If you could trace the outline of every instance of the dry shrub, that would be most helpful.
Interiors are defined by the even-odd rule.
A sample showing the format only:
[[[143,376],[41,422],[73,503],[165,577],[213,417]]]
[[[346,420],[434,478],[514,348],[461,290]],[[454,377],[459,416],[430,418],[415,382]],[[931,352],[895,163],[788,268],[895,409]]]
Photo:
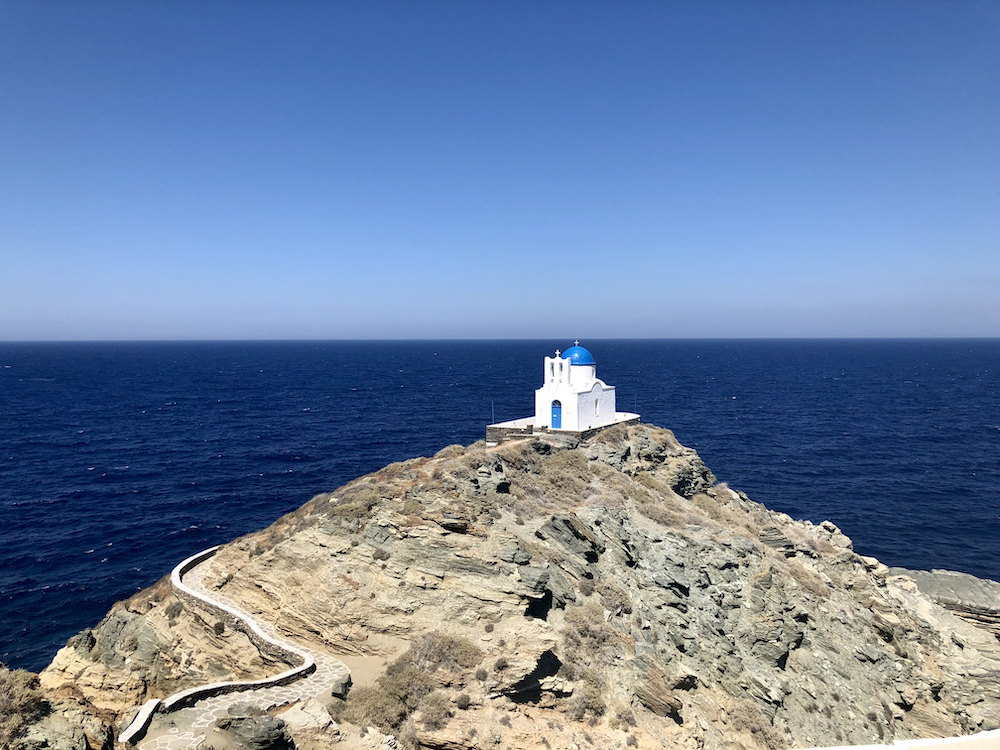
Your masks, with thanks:
[[[482,660],[482,652],[468,639],[432,631],[418,637],[404,654],[387,666],[386,671],[372,686],[353,690],[349,693],[343,715],[345,720],[360,726],[375,726],[387,732],[396,732],[413,712],[424,705],[426,697],[432,693],[437,685],[432,675],[439,669],[455,671],[477,665]]]
[[[828,586],[817,576],[806,568],[802,563],[794,559],[789,559],[785,561],[788,570],[794,580],[805,590],[821,598],[825,599],[829,597],[830,593]]]
[[[167,575],[157,581],[153,586],[136,593],[126,601],[126,608],[130,611],[144,614],[164,600],[170,597],[173,593],[173,589],[170,583],[170,576]]]
[[[540,465],[543,493],[546,505],[551,507],[555,504],[562,505],[567,503],[574,504],[580,503],[592,476],[589,462],[583,453],[573,450],[562,450],[546,458]]]
[[[510,441],[503,444],[497,451],[507,471],[530,471],[539,458],[538,441],[529,439]]]
[[[751,536],[759,537],[761,529],[761,519],[755,509],[749,509],[733,504],[731,492],[725,485],[717,485],[725,490],[714,495],[707,493],[696,493],[690,500],[692,504],[701,510],[711,519],[722,526],[746,529]]]
[[[419,705],[424,697],[434,689],[434,682],[428,673],[406,660],[405,655],[389,665],[385,673],[371,686],[353,690],[349,693],[343,715],[344,719],[359,726],[375,726],[386,732],[393,733]]]
[[[448,722],[452,715],[450,703],[445,694],[439,691],[436,691],[426,696],[420,706],[421,716],[423,723],[428,730],[438,730],[443,728]]]
[[[396,732],[397,747],[401,750],[418,750],[421,748],[415,724],[412,720],[407,720]]]
[[[597,588],[600,598],[602,606],[607,610],[614,613],[619,613],[630,614],[632,610],[631,598],[626,591],[616,584],[608,582],[602,582]]]
[[[769,750],[776,750],[787,747],[785,740],[772,725],[765,715],[753,703],[741,702],[736,704],[730,712],[731,725],[738,731],[745,731],[751,733],[759,744],[763,744]]]
[[[330,516],[344,520],[364,520],[368,518],[375,507],[380,504],[384,496],[380,489],[367,482],[360,482],[346,486],[337,502],[331,505],[328,512]]]
[[[428,459],[424,457],[416,457],[400,462],[392,463],[372,475],[384,482],[407,483],[419,478],[419,470],[427,463]]]
[[[418,666],[429,671],[440,669],[455,671],[476,666],[483,659],[483,652],[471,641],[465,637],[449,635],[436,631],[423,634],[410,644],[410,648],[403,657]]]
[[[727,516],[720,504],[717,498],[703,492],[694,494],[690,499],[690,503],[705,513],[708,517],[717,522],[723,523],[728,520]]]
[[[633,710],[630,708],[622,708],[617,711],[611,722],[613,727],[619,726],[636,727],[637,723]]]
[[[619,637],[615,630],[605,622],[603,607],[595,602],[589,602],[581,606],[569,606],[565,611],[563,635],[567,653],[572,653],[587,658],[595,658],[600,660],[609,657],[619,643]]]
[[[458,463],[460,464],[450,464],[447,469],[452,478],[459,480],[470,480],[476,475],[476,470],[464,464]]]
[[[37,675],[18,669],[12,671],[0,663],[0,747],[12,747],[14,742],[22,736],[29,726],[47,714],[50,709],[49,704],[40,688]]]
[[[512,492],[517,495],[511,504],[510,509],[515,515],[515,518],[520,518],[522,525],[525,519],[529,519],[536,518],[546,513],[539,503],[529,497],[525,497],[531,492],[525,491],[523,487],[515,487],[512,482]]]
[[[786,537],[797,545],[804,547],[812,551],[818,555],[831,555],[836,554],[838,550],[828,540],[820,538],[812,529],[802,527],[797,524],[790,524],[782,529]]]
[[[683,521],[682,515],[673,509],[669,509],[660,504],[648,503],[637,503],[636,508],[640,514],[660,525],[670,528],[682,525]]]
[[[465,447],[459,444],[453,444],[445,447],[438,451],[433,457],[435,459],[452,459],[462,455],[466,452]]]
[[[614,447],[619,447],[625,443],[629,439],[628,430],[624,425],[619,424],[603,430],[589,440],[588,442],[604,444]]]
[[[578,721],[588,716],[596,718],[603,716],[606,710],[606,705],[602,697],[603,683],[596,671],[591,668],[583,671],[582,677],[575,687],[573,696],[567,704],[567,713],[570,718]]]
[[[350,691],[345,707],[341,715],[342,720],[353,723],[360,727],[373,726],[387,732],[392,732],[405,720],[409,713],[403,700],[383,689],[379,684],[356,688]]]
[[[492,462],[484,449],[481,448],[477,449],[470,447],[460,461],[470,469],[477,472],[481,465],[491,465]]]
[[[184,608],[182,603],[176,599],[167,606],[164,613],[172,626],[174,622]]]
[[[660,478],[652,472],[645,471],[639,473],[634,476],[634,481],[661,497],[671,497],[675,494],[669,483]]]

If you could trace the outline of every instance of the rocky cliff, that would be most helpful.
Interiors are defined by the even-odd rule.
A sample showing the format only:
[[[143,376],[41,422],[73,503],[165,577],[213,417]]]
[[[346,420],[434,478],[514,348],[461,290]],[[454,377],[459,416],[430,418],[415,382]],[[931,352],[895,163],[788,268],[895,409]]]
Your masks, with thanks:
[[[947,612],[876,560],[859,556],[835,525],[794,521],[719,483],[693,450],[681,446],[669,430],[639,425],[609,429],[577,446],[537,439],[446,448],[433,457],[398,463],[318,497],[268,528],[225,545],[211,561],[204,582],[293,641],[325,653],[382,659],[345,701],[328,696],[318,710],[337,716],[339,723],[287,724],[299,748],[348,747],[380,742],[445,749],[500,747],[780,748],[882,742],[903,738],[960,734],[1000,727],[1000,643],[992,633]],[[67,696],[120,726],[144,700],[213,680],[262,677],[286,669],[240,634],[179,599],[165,581],[116,606],[98,626],[73,638],[41,676],[42,689]]]

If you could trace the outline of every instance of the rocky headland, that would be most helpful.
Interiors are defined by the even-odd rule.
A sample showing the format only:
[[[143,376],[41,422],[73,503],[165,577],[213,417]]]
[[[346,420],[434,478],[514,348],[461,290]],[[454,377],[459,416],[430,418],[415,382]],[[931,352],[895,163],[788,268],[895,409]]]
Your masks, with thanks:
[[[314,499],[266,529],[226,544],[198,572],[204,589],[250,614],[289,642],[342,659],[354,672],[354,687],[270,707],[233,706],[191,747],[260,748],[422,747],[455,750],[478,748],[778,748],[880,743],[909,738],[959,735],[1000,728],[1000,639],[975,612],[959,618],[922,593],[914,579],[858,554],[834,524],[794,521],[719,483],[693,450],[681,446],[669,430],[639,425],[611,428],[578,445],[539,437],[489,446],[482,442],[389,466]],[[7,737],[12,748],[110,748],[144,702],[213,681],[261,679],[295,666],[193,600],[180,596],[167,578],[114,607],[99,625],[72,638],[24,695],[35,695],[34,708]],[[145,742],[171,731],[171,714],[159,714]]]

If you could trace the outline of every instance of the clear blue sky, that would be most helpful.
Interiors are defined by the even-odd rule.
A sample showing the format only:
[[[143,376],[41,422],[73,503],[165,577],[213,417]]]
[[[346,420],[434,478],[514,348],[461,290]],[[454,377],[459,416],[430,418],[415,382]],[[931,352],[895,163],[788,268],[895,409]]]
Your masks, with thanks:
[[[983,1],[607,2],[487,1],[416,2],[60,2],[5,0],[0,6],[0,340],[91,339],[874,336],[1000,336],[1000,3]]]

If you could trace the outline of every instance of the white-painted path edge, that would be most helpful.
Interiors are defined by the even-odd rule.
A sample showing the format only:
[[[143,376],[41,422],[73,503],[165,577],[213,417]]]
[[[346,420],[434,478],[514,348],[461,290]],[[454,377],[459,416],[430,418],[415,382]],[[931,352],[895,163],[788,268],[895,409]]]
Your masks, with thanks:
[[[990,730],[971,735],[946,738],[934,738],[899,740],[890,745],[843,746],[823,748],[815,750],[883,750],[887,748],[909,750],[1000,750],[1000,730]]]
[[[344,663],[331,656],[300,646],[278,636],[271,627],[217,594],[209,593],[202,584],[205,563],[216,554],[219,545],[195,554],[178,564],[171,573],[171,584],[180,598],[212,612],[232,628],[244,632],[255,645],[264,652],[298,665],[275,676],[256,681],[232,681],[208,684],[176,693],[163,700],[153,699],[145,703],[129,726],[119,735],[119,741],[134,746],[143,739],[157,712],[168,713],[199,705],[194,724],[207,727],[227,705],[239,699],[228,695],[236,692],[257,691],[261,699],[252,702],[274,705],[315,695],[351,673]],[[322,668],[316,685],[309,690],[274,690],[315,673],[318,665]],[[153,746],[172,749],[197,745],[185,745],[182,737],[173,729],[175,735],[164,743],[156,742]]]

